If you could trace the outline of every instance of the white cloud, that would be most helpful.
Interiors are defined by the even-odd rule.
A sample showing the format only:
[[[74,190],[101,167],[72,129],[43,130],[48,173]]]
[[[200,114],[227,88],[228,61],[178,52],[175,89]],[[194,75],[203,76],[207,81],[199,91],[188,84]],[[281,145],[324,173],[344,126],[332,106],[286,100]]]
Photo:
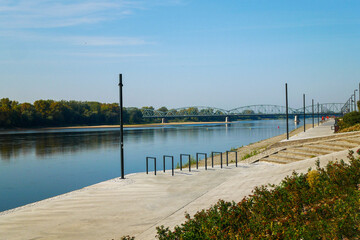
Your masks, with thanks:
[[[71,37],[66,37],[58,39],[64,41],[77,45],[99,46],[125,46],[140,45],[149,44],[144,40],[139,38],[123,37],[103,37],[83,36],[75,36]]]
[[[69,36],[61,35],[63,36],[55,35],[45,35],[31,32],[27,31],[0,31],[0,36],[12,39],[21,39],[22,41],[45,42],[51,42],[64,43],[70,45],[77,45],[98,47],[105,46],[135,46],[153,44],[153,43],[137,37],[120,37],[98,36],[76,36],[78,35]]]
[[[13,1],[0,1],[0,27],[4,29],[29,28],[51,28],[72,26],[100,22],[126,16],[132,13],[131,9],[137,6],[132,3],[125,1],[118,0],[88,1],[81,0],[65,1],[33,0],[20,0],[15,2]]]
[[[70,52],[66,53],[59,53],[65,55],[84,57],[107,58],[120,58],[139,57],[149,57],[153,56],[152,54],[140,53],[117,53],[99,52]]]

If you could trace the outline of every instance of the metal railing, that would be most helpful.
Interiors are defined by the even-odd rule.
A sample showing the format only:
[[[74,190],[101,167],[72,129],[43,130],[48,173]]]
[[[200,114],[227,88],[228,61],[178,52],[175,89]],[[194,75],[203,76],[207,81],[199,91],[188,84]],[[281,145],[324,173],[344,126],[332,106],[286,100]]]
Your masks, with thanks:
[[[223,160],[222,156],[222,152],[218,152],[215,151],[211,152],[212,166],[213,169],[214,165],[214,154],[220,154],[221,163],[221,167],[222,169]]]
[[[167,155],[163,155],[163,171],[165,174],[165,168],[166,170],[165,163],[166,158],[170,158],[172,163],[172,176],[174,176],[174,157],[172,156]]]
[[[196,153],[196,165],[198,170],[198,163],[199,155],[204,155],[205,157],[205,170],[207,170],[207,153]]]
[[[189,165],[189,172],[191,172],[191,155],[189,154],[180,154],[180,169],[182,172],[182,158],[183,156],[187,156],[188,157]]]
[[[228,167],[228,156],[229,152],[231,152],[235,153],[235,158],[236,166],[237,168],[238,162],[237,158],[238,160],[237,156],[238,152],[236,151],[226,151],[226,164]]]
[[[171,161],[171,167],[172,175],[173,177],[175,173],[174,170],[174,156],[168,155],[163,155],[163,171],[165,174],[166,170],[166,159],[170,159]],[[196,169],[200,168],[199,167],[199,157],[200,155],[204,156],[204,162],[205,170],[209,169],[208,168],[208,155],[207,153],[197,152],[196,155]],[[187,157],[188,158],[189,172],[191,172],[191,155],[189,154],[180,154],[180,161],[179,167],[181,172],[183,169],[183,157]],[[149,172],[149,160],[153,160],[154,162],[154,175],[157,175],[157,170],[156,157],[151,157],[147,156],[146,159],[146,174],[150,173]],[[222,152],[212,151],[211,154],[211,167],[214,168],[214,157],[216,154],[220,155],[220,167],[223,168],[223,154]],[[226,151],[226,166],[229,166],[229,153],[235,153],[235,166],[238,167],[238,152],[236,151]]]
[[[146,174],[148,174],[148,161],[149,159],[153,159],[154,161],[154,175],[156,175],[156,157],[146,157]]]

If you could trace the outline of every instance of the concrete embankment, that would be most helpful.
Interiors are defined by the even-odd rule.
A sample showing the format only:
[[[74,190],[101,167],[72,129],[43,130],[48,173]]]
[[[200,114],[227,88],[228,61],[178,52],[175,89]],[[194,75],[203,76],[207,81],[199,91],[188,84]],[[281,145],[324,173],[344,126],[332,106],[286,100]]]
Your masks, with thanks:
[[[176,170],[173,178],[170,170],[165,173],[159,172],[157,176],[150,174],[140,173],[127,175],[125,180],[115,179],[90,186],[83,189],[5,212],[0,213],[0,235],[2,239],[119,239],[124,235],[131,235],[139,239],[155,239],[156,227],[162,225],[172,227],[185,221],[184,212],[192,214],[201,209],[209,207],[220,199],[231,201],[240,201],[251,192],[255,186],[271,183],[278,184],[286,175],[291,175],[293,171],[306,172],[309,167],[314,167],[318,158],[323,166],[329,161],[341,159],[346,160],[347,149],[313,158],[291,162],[287,164],[278,164],[260,161],[254,157],[247,159],[246,163],[242,162],[237,168],[232,164],[221,169],[219,166],[205,171],[203,167],[198,170],[194,169],[190,172]],[[327,131],[331,135],[330,124]],[[298,139],[290,142],[301,141]],[[302,139],[308,137],[303,135]],[[358,146],[351,148],[355,150]]]

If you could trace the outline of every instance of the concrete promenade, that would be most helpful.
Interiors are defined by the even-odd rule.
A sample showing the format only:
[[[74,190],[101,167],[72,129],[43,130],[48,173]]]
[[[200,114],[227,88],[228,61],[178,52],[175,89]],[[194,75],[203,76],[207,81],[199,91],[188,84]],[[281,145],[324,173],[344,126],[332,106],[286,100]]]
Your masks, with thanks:
[[[329,136],[334,134],[334,130],[331,130],[331,127],[335,124],[335,120],[333,119],[331,119],[323,123],[318,126],[315,124],[316,127],[306,130],[306,132],[302,132],[296,135],[289,138],[289,141],[293,140],[297,140],[310,138],[319,137]]]
[[[231,201],[240,201],[251,192],[255,186],[271,183],[279,183],[285,176],[290,175],[294,170],[298,172],[306,172],[309,167],[313,167],[317,158],[323,166],[329,161],[346,158],[348,150],[319,157],[281,165],[262,162],[252,164],[248,163],[241,163],[236,169],[234,165],[222,168],[218,167],[205,171],[203,168],[189,172],[187,168],[181,172],[177,170],[173,178],[169,170],[165,174],[159,171],[157,175],[141,173],[127,175],[125,180],[114,179],[84,188],[76,191],[5,212],[0,213],[0,239],[119,239],[124,235],[134,236],[138,239],[155,239],[156,231],[156,226],[164,225],[172,227],[185,221],[184,214],[186,211],[192,215],[201,209],[210,207],[220,199]],[[302,139],[315,136],[319,134],[332,134],[331,121],[319,127],[312,129],[297,137]]]

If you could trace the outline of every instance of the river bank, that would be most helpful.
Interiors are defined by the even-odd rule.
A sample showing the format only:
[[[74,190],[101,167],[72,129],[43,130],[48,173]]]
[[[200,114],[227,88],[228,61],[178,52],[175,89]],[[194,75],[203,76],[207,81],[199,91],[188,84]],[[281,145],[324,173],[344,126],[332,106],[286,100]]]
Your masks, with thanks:
[[[49,130],[42,132],[20,132],[5,134],[0,134],[0,188],[2,192],[0,199],[0,211],[6,210],[75,190],[119,176],[120,169],[119,164],[119,135],[118,128],[111,129],[91,129]],[[124,131],[124,143],[125,173],[145,172],[146,168],[145,161],[147,156],[157,157],[157,168],[163,169],[162,159],[163,155],[174,156],[175,165],[180,161],[179,154],[189,154],[195,157],[197,152],[204,152],[208,153],[212,151],[224,152],[232,148],[236,148],[281,134],[286,130],[286,120],[272,120],[258,121],[241,121],[228,124],[191,125],[154,128],[131,128]],[[168,158],[165,166],[168,170],[171,166]],[[151,161],[148,169],[152,172],[154,165]],[[293,129],[295,125],[291,124],[289,129]],[[182,162],[188,162],[186,158]]]
[[[287,135],[286,133],[277,136],[266,139],[253,143],[234,149],[228,149],[237,152],[238,162],[240,162],[257,154],[259,154],[271,148],[271,146],[281,141],[286,139]],[[303,132],[303,126],[299,126],[298,128],[293,130],[289,132],[289,138],[299,134]],[[230,152],[228,155],[228,163],[235,163],[235,154]],[[221,165],[221,157],[217,154],[214,158],[214,165]],[[199,166],[205,166],[205,160],[203,159],[199,162]],[[226,151],[223,155],[223,164],[226,165]],[[312,124],[306,124],[306,130],[312,129]],[[211,163],[211,154],[208,157],[208,167]]]
[[[209,207],[220,199],[227,201],[240,201],[252,191],[254,187],[269,183],[277,184],[286,176],[291,175],[293,171],[306,172],[309,167],[314,167],[316,158],[282,165],[260,162],[255,164],[239,163],[237,169],[233,164],[222,169],[218,166],[206,171],[202,168],[191,171],[175,171],[175,176],[171,177],[171,171],[159,172],[156,176],[152,173],[139,173],[126,175],[125,181],[117,178],[90,186],[85,188],[9,211],[0,214],[0,235],[7,239],[27,239],[31,238],[46,239],[119,239],[125,235],[131,235],[139,239],[154,239],[156,234],[156,226],[164,225],[172,228],[185,220],[184,213],[186,212],[192,215],[197,211]],[[322,166],[328,162],[347,157],[347,150],[318,158]],[[276,141],[275,138],[284,138],[284,134],[279,136],[252,144],[254,148],[258,144],[268,144]],[[295,134],[303,129],[300,128],[291,133]]]
[[[51,127],[29,128],[22,128],[4,129],[0,129],[0,134],[12,133],[23,132],[41,132],[55,130],[69,130],[84,129],[82,130],[89,129],[105,129],[118,128],[121,126],[119,125],[95,125],[93,126],[78,126],[56,127]],[[171,126],[202,125],[224,124],[231,124],[231,121],[230,123],[222,122],[173,122],[169,123],[161,123],[139,124],[129,124],[122,126],[126,129],[127,128],[146,128],[163,127]]]

